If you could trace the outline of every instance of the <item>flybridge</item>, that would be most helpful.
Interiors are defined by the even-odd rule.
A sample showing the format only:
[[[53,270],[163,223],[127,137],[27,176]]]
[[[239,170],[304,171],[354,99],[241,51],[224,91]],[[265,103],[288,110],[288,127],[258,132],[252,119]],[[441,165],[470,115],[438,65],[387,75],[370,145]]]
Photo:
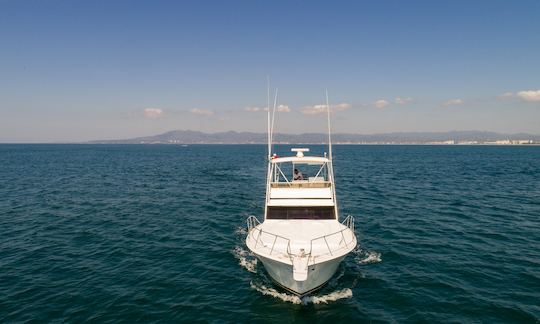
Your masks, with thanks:
[[[297,151],[297,156],[289,157],[275,158],[270,161],[269,168],[269,179],[267,185],[267,198],[266,202],[267,208],[266,212],[267,216],[272,218],[272,207],[302,207],[328,206],[332,211],[332,218],[335,219],[335,198],[334,194],[330,160],[325,157],[312,157],[303,155],[303,151]],[[308,214],[313,214],[315,219],[321,218],[306,208],[305,215],[301,215],[298,210],[295,214],[302,218],[310,218]]]
[[[274,207],[316,207],[325,209],[330,206],[331,214],[325,213],[324,218],[338,219],[338,214],[334,184],[332,161],[332,151],[329,102],[328,95],[326,91],[326,101],[328,128],[328,154],[324,152],[324,156],[306,156],[310,149],[299,147],[290,149],[296,156],[280,157],[272,153],[274,125],[277,102],[277,88],[274,97],[274,108],[270,114],[270,92],[268,87],[268,164],[265,217],[272,216]],[[300,218],[313,219],[322,219],[318,216],[309,217],[316,214],[312,211],[304,209],[304,215],[299,211],[292,213]]]
[[[331,182],[330,171],[330,161],[327,157],[305,156],[302,154],[310,149],[302,149],[303,151],[294,148],[290,151],[297,152],[296,157],[283,157],[279,158],[275,157],[270,161],[271,174],[270,187],[330,187]]]

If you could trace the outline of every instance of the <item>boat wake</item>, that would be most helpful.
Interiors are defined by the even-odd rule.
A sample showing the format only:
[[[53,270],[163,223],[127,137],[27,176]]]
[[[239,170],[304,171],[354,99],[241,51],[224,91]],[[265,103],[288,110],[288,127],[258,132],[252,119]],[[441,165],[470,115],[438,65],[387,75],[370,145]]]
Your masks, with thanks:
[[[343,289],[334,291],[330,293],[322,295],[316,295],[300,297],[295,295],[282,292],[278,292],[276,289],[268,287],[263,284],[256,284],[252,281],[250,284],[252,288],[258,291],[264,295],[267,295],[281,300],[285,302],[289,302],[295,304],[300,304],[304,305],[311,304],[319,304],[324,303],[324,304],[346,298],[349,298],[353,296],[352,290],[348,288]]]
[[[253,273],[257,273],[256,267],[257,265],[257,259],[249,252],[243,248],[239,246],[236,246],[233,251],[234,256],[238,259],[239,265],[246,269],[248,271]]]
[[[247,235],[247,229],[244,227],[238,227],[235,231],[234,233],[239,236],[243,236]]]
[[[360,265],[364,265],[378,263],[382,261],[381,254],[381,253],[373,251],[365,250],[361,248],[357,248],[352,252],[356,255],[355,259],[356,263]]]

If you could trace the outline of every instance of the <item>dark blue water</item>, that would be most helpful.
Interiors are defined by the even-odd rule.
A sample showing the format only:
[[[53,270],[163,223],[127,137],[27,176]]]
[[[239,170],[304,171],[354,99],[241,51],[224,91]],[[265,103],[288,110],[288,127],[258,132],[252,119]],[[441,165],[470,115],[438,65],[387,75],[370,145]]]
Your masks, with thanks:
[[[301,300],[274,289],[261,264],[248,254],[244,244],[245,220],[249,215],[261,216],[265,182],[265,146],[216,146],[0,145],[0,322],[48,321],[149,322],[172,322],[201,320],[211,322],[313,322],[357,320],[367,321],[486,322],[539,322],[540,314],[540,147],[444,146],[335,146],[335,170],[341,215],[355,215],[360,247],[343,262],[332,282],[315,295]]]

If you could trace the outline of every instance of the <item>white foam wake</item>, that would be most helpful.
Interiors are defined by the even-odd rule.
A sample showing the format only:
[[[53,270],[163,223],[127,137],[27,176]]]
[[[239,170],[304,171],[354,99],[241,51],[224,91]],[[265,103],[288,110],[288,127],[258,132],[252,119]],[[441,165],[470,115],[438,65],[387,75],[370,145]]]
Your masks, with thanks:
[[[382,261],[381,255],[382,254],[377,252],[371,251],[367,251],[367,255],[363,258],[362,259],[358,258],[358,264],[364,265],[368,264],[377,263]]]
[[[359,265],[363,265],[377,263],[382,261],[381,254],[381,253],[373,251],[365,250],[361,248],[357,248],[352,252],[356,255],[355,260]]]
[[[264,295],[268,295],[286,302],[290,302],[294,304],[301,304],[302,300],[297,296],[285,293],[279,292],[273,288],[266,287],[265,285],[261,285],[257,286],[252,281],[250,284],[252,288],[258,291]]]
[[[350,298],[353,296],[352,290],[349,288],[343,288],[345,289],[337,290],[335,291],[325,295],[317,296],[307,296],[302,298],[303,303],[305,304],[309,303],[318,304],[331,302],[339,300],[339,299]]]
[[[235,256],[239,261],[239,265],[241,266],[250,272],[255,273],[256,273],[257,259],[253,257],[249,258],[250,254],[249,252],[245,250],[241,247],[238,246],[234,248],[233,253]]]
[[[285,302],[289,302],[295,304],[301,304],[306,305],[310,303],[315,304],[327,303],[341,299],[345,298],[349,298],[353,296],[352,290],[348,288],[343,289],[335,291],[331,293],[324,295],[316,296],[306,296],[301,298],[295,295],[289,294],[282,292],[278,292],[276,289],[267,287],[264,285],[257,285],[252,282],[250,284],[252,288],[258,291],[264,295],[268,295],[281,300]]]
[[[235,234],[241,236],[239,235],[245,236],[243,235],[247,235],[247,231],[245,227],[239,227],[235,230]]]

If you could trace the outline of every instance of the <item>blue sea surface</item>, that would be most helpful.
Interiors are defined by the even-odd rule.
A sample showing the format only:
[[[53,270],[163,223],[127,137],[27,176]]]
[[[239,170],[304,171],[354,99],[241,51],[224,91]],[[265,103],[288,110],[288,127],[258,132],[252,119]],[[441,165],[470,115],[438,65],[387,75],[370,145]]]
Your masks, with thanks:
[[[275,288],[260,262],[250,255],[245,245],[245,219],[252,214],[262,219],[266,172],[265,145],[7,145],[0,145],[0,322],[248,322],[343,322],[347,321],[394,322],[540,322],[540,146],[334,146],[337,193],[342,220],[348,214],[355,216],[359,247],[346,258],[329,284],[312,296],[300,299]],[[321,146],[310,146],[316,154],[326,150]],[[278,152],[284,155],[290,147],[280,145]]]

